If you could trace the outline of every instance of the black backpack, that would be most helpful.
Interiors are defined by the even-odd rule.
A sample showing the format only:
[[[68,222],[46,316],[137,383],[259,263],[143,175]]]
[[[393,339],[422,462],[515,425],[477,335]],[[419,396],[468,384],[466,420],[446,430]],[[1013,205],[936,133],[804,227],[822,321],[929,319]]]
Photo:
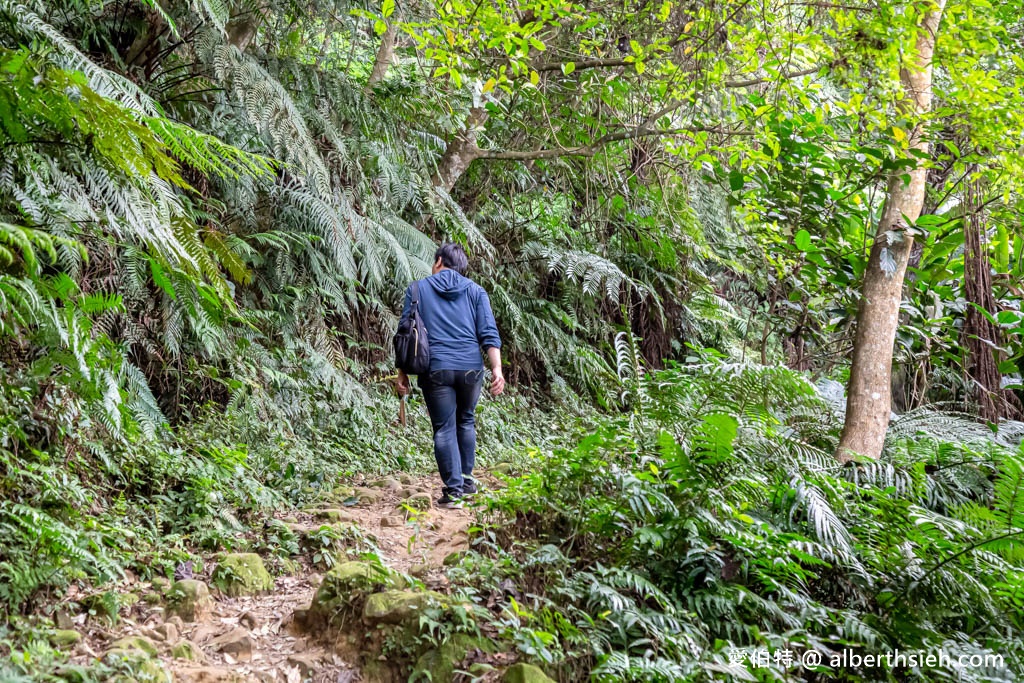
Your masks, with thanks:
[[[395,353],[395,364],[397,368],[411,375],[419,375],[429,373],[430,358],[429,345],[427,331],[418,311],[419,297],[419,287],[418,281],[411,283],[412,294],[409,315],[405,323],[400,324],[393,341]]]

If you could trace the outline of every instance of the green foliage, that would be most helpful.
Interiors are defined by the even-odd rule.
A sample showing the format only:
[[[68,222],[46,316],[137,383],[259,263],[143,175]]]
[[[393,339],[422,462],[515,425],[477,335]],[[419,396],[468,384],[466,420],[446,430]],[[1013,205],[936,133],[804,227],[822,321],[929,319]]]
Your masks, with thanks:
[[[492,504],[518,524],[491,530],[489,556],[471,561],[519,583],[492,626],[527,657],[598,680],[689,680],[752,675],[723,654],[729,647],[930,646],[1003,652],[1020,666],[1021,425],[979,425],[969,356],[964,228],[970,210],[981,213],[994,304],[981,314],[1000,330],[988,343],[1008,389],[1020,391],[1024,242],[1020,233],[1023,117],[1020,3],[947,3],[935,57],[934,108],[925,121],[910,120],[895,96],[920,23],[920,4],[640,3],[600,7],[567,2],[399,4],[183,2],[0,2],[0,523],[0,611],[6,620],[57,595],[71,581],[109,584],[125,569],[162,573],[200,550],[260,547],[285,558],[300,551],[296,535],[264,521],[275,508],[312,503],[350,474],[431,467],[429,431],[418,396],[410,400],[412,427],[396,428],[388,343],[407,281],[427,274],[437,241],[456,240],[470,249],[473,276],[488,289],[503,334],[510,381],[533,389],[480,407],[481,462],[508,455],[525,474]],[[834,380],[844,379],[862,278],[887,179],[922,161],[930,167],[925,215],[882,238],[918,240],[897,340],[896,409],[883,462],[838,468],[832,458],[844,404]],[[326,526],[306,539],[323,567],[341,550],[372,550],[372,542]],[[472,630],[434,614],[408,654]],[[609,414],[584,416],[579,447],[543,456],[593,402]],[[398,33],[394,57],[376,64],[384,33]],[[39,671],[49,666],[45,649],[17,644]],[[465,154],[452,178],[440,173],[461,145]],[[466,591],[509,591],[466,576]],[[932,144],[922,160],[909,144],[918,132]],[[764,680],[786,676],[777,666],[755,673]],[[982,196],[967,208],[968,185]],[[964,414],[934,410],[940,400]]]
[[[969,676],[973,680],[1010,680],[1024,660],[1024,624],[1014,617],[1024,570],[1021,564],[1021,453],[962,431],[960,443],[949,441],[950,427],[932,436],[923,422],[911,439],[893,439],[881,463],[840,467],[830,458],[838,427],[817,391],[799,374],[776,368],[703,361],[647,375],[645,409],[627,420],[610,420],[572,449],[536,454],[527,472],[488,499],[489,540],[478,546],[490,567],[451,574],[470,596],[499,590],[506,598],[496,624],[525,657],[556,666],[571,680],[704,680],[724,675],[746,680],[815,680],[813,672],[773,662],[759,667],[749,658],[756,649],[830,652],[848,648],[858,653],[943,649],[950,655],[983,652],[1004,656],[1004,669],[980,670],[828,669],[830,675],[849,680],[935,680],[936,676]],[[742,664],[729,654],[744,651]]]

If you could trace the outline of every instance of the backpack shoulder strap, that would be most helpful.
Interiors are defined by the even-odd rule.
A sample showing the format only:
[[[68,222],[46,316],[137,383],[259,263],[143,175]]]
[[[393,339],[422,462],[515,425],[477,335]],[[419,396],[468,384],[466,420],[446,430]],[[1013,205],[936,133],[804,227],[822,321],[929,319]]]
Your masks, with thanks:
[[[410,313],[414,315],[418,313],[419,295],[419,282],[418,280],[411,283],[411,290]]]

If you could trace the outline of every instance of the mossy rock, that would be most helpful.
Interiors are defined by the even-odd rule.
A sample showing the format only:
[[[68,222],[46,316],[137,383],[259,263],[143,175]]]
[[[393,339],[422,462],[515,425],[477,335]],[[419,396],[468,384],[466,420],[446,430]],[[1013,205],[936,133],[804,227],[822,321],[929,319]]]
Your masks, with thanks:
[[[206,656],[200,647],[191,641],[186,640],[182,640],[171,647],[171,656],[178,659],[202,663],[206,661]]]
[[[431,509],[433,507],[433,503],[430,493],[418,492],[409,496],[402,501],[403,504],[415,510],[424,511]]]
[[[469,554],[469,550],[459,550],[448,554],[443,560],[443,565],[447,567],[452,567],[456,566]]]
[[[485,652],[493,652],[495,648],[493,642],[485,638],[475,638],[465,634],[457,634],[448,639],[437,648],[429,650],[417,659],[413,674],[422,673],[429,673],[432,681],[449,681],[454,680],[454,673],[461,663],[471,651],[479,649]]]
[[[272,590],[274,586],[274,581],[265,567],[262,558],[254,553],[232,553],[221,556],[212,575],[212,582],[221,590],[228,595],[233,597],[257,594]]]
[[[359,488],[354,492],[360,506],[367,506],[375,504],[379,502],[383,499],[383,495],[380,490],[367,488]]]
[[[555,681],[549,677],[538,667],[533,665],[522,663],[518,663],[507,669],[502,679],[502,683],[555,683]]]
[[[140,683],[173,683],[174,679],[173,675],[165,669],[163,665],[157,660],[153,659],[144,661],[137,665],[134,669],[136,680]]]
[[[151,591],[144,594],[142,598],[143,602],[149,605],[157,605],[163,600],[159,592]]]
[[[371,624],[400,624],[415,617],[432,604],[446,605],[446,599],[444,595],[432,591],[418,592],[403,590],[389,590],[379,593],[375,593],[367,598],[363,612],[364,620]]]
[[[496,474],[506,475],[510,475],[512,471],[512,467],[511,463],[505,462],[501,462],[495,464],[489,468],[489,471]]]
[[[166,577],[158,576],[154,576],[151,580],[151,585],[153,590],[161,594],[168,592],[172,584]]]
[[[82,634],[77,631],[68,629],[58,629],[48,636],[50,643],[56,648],[70,648],[82,641]]]
[[[151,658],[157,656],[158,652],[156,644],[150,639],[142,636],[127,636],[113,642],[107,653],[108,655],[112,654],[119,655],[126,657],[139,656],[143,656]]]
[[[193,579],[177,580],[168,592],[167,614],[179,616],[183,621],[190,622],[200,620],[213,608],[213,602],[206,584],[201,581]]]
[[[337,616],[345,617],[353,603],[359,603],[362,595],[380,586],[387,585],[391,580],[390,574],[381,571],[372,565],[360,562],[344,562],[333,567],[324,577],[312,601],[307,617],[307,623],[314,625],[332,621]]]
[[[324,520],[334,523],[339,522],[344,522],[353,524],[357,521],[355,516],[345,510],[337,508],[328,508],[315,511],[315,515],[317,519]]]
[[[406,678],[398,674],[390,668],[386,662],[373,659],[365,663],[361,668],[362,680],[366,683],[400,683],[405,682]],[[433,677],[431,679],[439,682],[445,680],[441,678]]]
[[[333,502],[342,502],[354,496],[356,491],[353,487],[345,485],[339,485],[332,490],[324,499]]]

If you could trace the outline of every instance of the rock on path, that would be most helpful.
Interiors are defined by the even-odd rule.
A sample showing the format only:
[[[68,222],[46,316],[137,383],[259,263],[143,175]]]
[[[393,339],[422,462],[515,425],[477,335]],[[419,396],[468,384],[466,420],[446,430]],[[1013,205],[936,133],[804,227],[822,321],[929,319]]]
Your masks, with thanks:
[[[293,623],[296,611],[304,615],[322,579],[317,569],[310,565],[308,555],[300,559],[296,573],[272,578],[257,555],[247,553],[213,556],[206,564],[206,572],[168,584],[163,578],[129,588],[145,598],[132,605],[114,632],[98,624],[85,624],[86,637],[80,643],[65,633],[61,642],[75,651],[72,659],[82,664],[106,654],[139,659],[150,673],[162,668],[176,680],[188,683],[254,682],[265,683],[344,683],[362,678],[354,663],[312,641]],[[376,542],[382,562],[396,572],[416,575],[433,588],[443,590],[448,580],[443,576],[444,559],[469,547],[467,532],[473,513],[465,510],[438,510],[433,505],[435,480],[403,476],[401,480],[385,479],[357,489],[342,488],[320,507],[281,521],[301,536],[326,524],[358,528],[360,533]]]

